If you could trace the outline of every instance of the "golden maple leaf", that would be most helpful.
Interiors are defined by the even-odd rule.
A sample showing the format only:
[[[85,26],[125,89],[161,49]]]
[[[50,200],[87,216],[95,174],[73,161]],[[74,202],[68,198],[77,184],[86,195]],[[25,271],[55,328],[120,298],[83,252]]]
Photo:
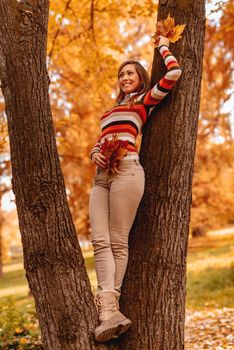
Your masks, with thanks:
[[[169,15],[171,14],[168,14],[167,18],[164,20],[159,21],[156,26],[156,31],[153,36],[155,46],[158,46],[159,40],[159,36],[163,36],[168,38],[172,44],[179,40],[182,36],[183,30],[184,32],[185,25],[175,25],[175,23],[174,18]]]

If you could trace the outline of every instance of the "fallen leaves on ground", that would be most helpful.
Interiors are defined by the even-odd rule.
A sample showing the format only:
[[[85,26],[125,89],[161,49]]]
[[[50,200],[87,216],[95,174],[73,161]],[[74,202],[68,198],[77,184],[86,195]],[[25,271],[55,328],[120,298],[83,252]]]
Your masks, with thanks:
[[[234,308],[224,308],[220,309],[216,309],[211,311],[195,311],[197,312],[187,311],[186,314],[186,329],[185,340],[186,344],[185,349],[188,350],[203,350],[207,349],[212,350],[224,350],[222,349],[230,350],[234,350]]]

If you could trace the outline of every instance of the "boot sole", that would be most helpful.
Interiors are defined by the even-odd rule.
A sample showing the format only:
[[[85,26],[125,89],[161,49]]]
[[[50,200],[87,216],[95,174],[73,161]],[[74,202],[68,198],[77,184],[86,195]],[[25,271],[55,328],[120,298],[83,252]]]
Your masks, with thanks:
[[[124,333],[129,329],[132,324],[132,320],[131,322],[129,319],[127,319],[122,322],[121,323],[117,328],[117,330],[115,334],[115,336],[118,336]]]
[[[95,338],[97,342],[104,342],[109,340],[115,337],[116,331],[118,327],[118,326],[114,327],[113,327],[103,331],[103,332],[97,335],[95,333]]]
[[[97,342],[103,342],[107,341],[111,339],[118,338],[118,336],[126,332],[130,327],[132,323],[130,320],[126,319],[127,320],[124,320],[119,324],[116,326],[103,331],[103,332],[97,335],[95,333],[95,338]]]

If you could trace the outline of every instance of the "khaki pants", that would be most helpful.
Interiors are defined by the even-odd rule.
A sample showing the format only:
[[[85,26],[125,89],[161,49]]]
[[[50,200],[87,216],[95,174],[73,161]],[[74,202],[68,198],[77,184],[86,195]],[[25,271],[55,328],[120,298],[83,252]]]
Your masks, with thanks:
[[[95,266],[98,283],[98,288],[102,290],[111,290],[116,289],[120,292],[128,260],[128,236],[135,217],[136,213],[138,207],[144,191],[144,184],[145,180],[144,169],[140,164],[138,159],[122,159],[119,164],[119,173],[111,175],[106,178],[105,169],[97,168],[93,186],[90,197],[89,210],[92,243],[94,248]]]

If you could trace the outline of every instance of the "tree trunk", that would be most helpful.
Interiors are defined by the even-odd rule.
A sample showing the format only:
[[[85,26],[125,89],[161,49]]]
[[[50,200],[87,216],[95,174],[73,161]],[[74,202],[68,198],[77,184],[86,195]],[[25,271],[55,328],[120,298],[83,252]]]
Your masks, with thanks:
[[[3,220],[3,216],[2,211],[0,206],[0,279],[3,275],[3,255],[2,238],[2,230]],[[1,193],[0,195],[0,204],[1,202]]]
[[[186,279],[186,266],[190,213],[192,197],[192,181],[199,109],[205,27],[205,0],[160,0],[159,5],[158,19],[165,19],[169,12],[175,19],[176,23],[186,24],[185,31],[181,40],[169,47],[180,63],[182,70],[181,77],[167,97],[156,109],[145,127],[140,155],[146,174],[146,189],[135,222],[130,235],[130,255],[128,268],[123,287],[122,307],[123,311],[133,322],[131,329],[121,340],[119,345],[111,348],[126,350],[180,350],[184,348],[185,299]],[[156,49],[152,72],[152,84],[160,78],[162,71],[162,60]]]
[[[29,285],[34,297],[45,348],[49,350],[106,349],[103,345],[97,346],[94,342],[92,332],[97,322],[97,316],[89,283],[77,237],[67,202],[64,183],[57,152],[48,93],[49,80],[46,67],[46,46],[49,0],[31,0],[19,2],[15,0],[1,0],[0,5],[0,75],[8,120],[12,166],[13,188],[15,195],[24,252],[24,264]]]
[[[7,192],[8,188],[6,185],[0,182],[0,278],[4,276],[3,267],[3,229],[4,217],[1,202],[2,204],[2,199],[4,194]],[[0,179],[4,177],[3,176],[5,172],[5,167],[3,162],[0,162]]]

